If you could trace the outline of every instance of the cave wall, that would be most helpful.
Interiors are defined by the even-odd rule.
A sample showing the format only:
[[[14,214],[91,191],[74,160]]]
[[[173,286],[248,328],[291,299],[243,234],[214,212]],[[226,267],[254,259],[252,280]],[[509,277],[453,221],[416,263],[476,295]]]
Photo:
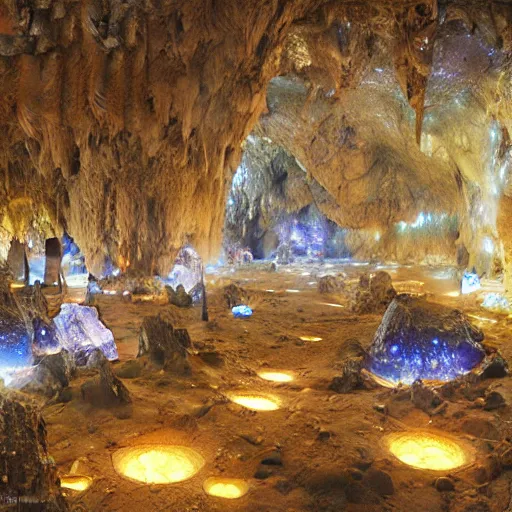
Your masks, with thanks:
[[[1,130],[9,136],[1,138],[0,157],[3,205],[25,196],[33,211],[43,204],[55,226],[64,227],[82,249],[92,272],[99,273],[108,254],[114,261],[121,257],[145,272],[167,272],[177,250],[187,239],[206,256],[219,247],[224,214],[226,188],[239,159],[240,145],[264,107],[266,82],[277,73],[279,47],[292,21],[317,4],[309,1],[267,2],[250,5],[231,0],[221,2],[209,1],[154,2],[19,0],[4,4],[0,13],[0,58]]]
[[[256,134],[269,138],[294,156],[310,180],[309,190],[318,209],[338,225],[356,229],[388,229],[398,221],[413,222],[420,211],[461,215],[461,244],[467,246],[474,264],[484,267],[488,258],[479,256],[489,237],[497,247],[496,220],[503,179],[490,179],[508,173],[510,113],[510,10],[500,2],[465,1],[359,2],[304,0],[241,2],[233,0],[214,1],[8,0],[0,5],[0,145],[0,238],[25,238],[29,229],[46,229],[45,238],[68,232],[83,250],[92,273],[100,273],[107,258],[147,273],[166,273],[184,242],[192,243],[207,260],[220,247],[227,194],[241,155],[241,144],[262,115]],[[484,222],[473,222],[482,206]]]

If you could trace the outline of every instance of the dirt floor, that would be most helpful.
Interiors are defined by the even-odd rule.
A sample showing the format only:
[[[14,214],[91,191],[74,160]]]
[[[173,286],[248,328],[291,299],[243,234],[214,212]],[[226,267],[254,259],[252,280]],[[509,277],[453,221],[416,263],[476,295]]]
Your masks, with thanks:
[[[328,389],[330,383],[340,370],[339,350],[344,341],[354,338],[369,346],[383,315],[356,315],[349,312],[341,296],[321,295],[316,288],[319,276],[344,270],[352,279],[375,266],[328,264],[282,266],[274,273],[259,265],[237,269],[224,268],[208,274],[209,322],[201,322],[201,307],[182,309],[158,301],[134,303],[123,300],[122,296],[99,296],[96,301],[102,320],[113,331],[120,355],[116,370],[137,354],[140,325],[144,317],[165,310],[171,311],[175,327],[187,329],[194,345],[189,357],[193,375],[181,378],[159,371],[144,369],[139,377],[122,379],[134,400],[131,406],[113,409],[96,409],[82,401],[79,390],[84,378],[72,382],[73,400],[45,407],[43,412],[47,425],[51,453],[63,475],[78,460],[78,472],[93,477],[93,484],[85,493],[66,492],[75,511],[157,511],[176,512],[199,511],[289,512],[310,511],[497,512],[512,511],[511,474],[503,463],[496,462],[498,450],[512,438],[512,385],[511,378],[488,380],[485,385],[500,391],[508,406],[486,412],[476,400],[455,399],[433,416],[398,398],[395,390],[382,388],[338,394]],[[146,485],[123,478],[113,468],[111,456],[119,448],[146,443],[167,443],[194,448],[206,461],[204,466],[191,480],[169,485]],[[408,287],[407,280],[422,281],[430,300],[446,303],[482,318],[473,320],[484,331],[487,340],[512,361],[512,320],[482,310],[474,297],[451,297],[444,295],[459,288],[452,269],[386,266],[397,287]],[[460,470],[439,472],[410,468],[389,453],[385,437],[392,433],[419,429],[450,434],[459,439],[473,459]],[[250,491],[238,501],[212,497],[203,492],[203,482],[211,475],[247,479]],[[235,319],[223,300],[223,286],[235,281],[248,291],[254,312],[250,319]],[[254,412],[231,402],[228,397],[234,390],[278,399],[279,410]],[[296,379],[288,383],[274,383],[261,380],[255,372],[268,368],[292,371]],[[437,477],[449,476],[455,490],[440,491],[433,485]],[[301,341],[300,336],[321,337],[321,341]],[[274,464],[260,464],[265,458]]]

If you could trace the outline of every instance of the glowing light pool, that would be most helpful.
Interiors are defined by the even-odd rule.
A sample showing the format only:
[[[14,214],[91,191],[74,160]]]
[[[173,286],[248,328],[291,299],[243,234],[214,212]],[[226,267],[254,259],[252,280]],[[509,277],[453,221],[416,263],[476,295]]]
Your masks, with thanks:
[[[115,452],[112,457],[113,464],[116,471],[126,478],[148,484],[169,484],[190,479],[201,470],[205,463],[204,459],[200,454],[188,447],[168,445],[143,445],[139,446],[123,448]]]
[[[249,491],[249,486],[247,482],[241,479],[229,478],[223,478],[211,477],[204,482],[203,487],[206,493],[212,496],[230,499],[238,499],[245,495]]]
[[[391,453],[401,461],[406,464],[419,469],[424,469],[438,471],[445,471],[455,469],[465,465],[470,461],[470,457],[460,444],[451,438],[446,437],[424,432],[410,433],[405,432],[390,435],[387,439]]]

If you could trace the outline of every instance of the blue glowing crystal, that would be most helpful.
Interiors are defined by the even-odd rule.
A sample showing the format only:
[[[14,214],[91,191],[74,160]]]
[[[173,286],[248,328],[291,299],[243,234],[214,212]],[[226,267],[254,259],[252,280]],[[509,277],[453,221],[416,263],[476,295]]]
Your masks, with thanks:
[[[23,321],[15,316],[5,311],[0,311],[0,378],[3,378],[7,384],[11,378],[9,376],[12,371],[32,364],[32,355],[31,338]]]
[[[471,272],[466,271],[463,276],[461,284],[461,294],[469,294],[481,288],[480,280],[478,274]]]
[[[484,339],[482,332],[471,324],[462,312],[447,308],[442,305],[428,302],[424,299],[401,295],[394,299],[388,308],[376,333],[368,354],[366,365],[370,371],[386,380],[395,383],[411,384],[417,379],[426,380],[449,381],[470,371],[481,362],[486,354],[480,342]]]
[[[236,318],[247,318],[251,316],[253,312],[251,308],[248,306],[244,305],[240,305],[238,306],[234,306],[232,309],[233,316]]]

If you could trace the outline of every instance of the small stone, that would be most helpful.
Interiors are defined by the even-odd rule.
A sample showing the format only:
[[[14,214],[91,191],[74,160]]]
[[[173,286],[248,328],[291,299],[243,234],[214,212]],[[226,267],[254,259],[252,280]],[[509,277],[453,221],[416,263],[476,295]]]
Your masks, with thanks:
[[[115,368],[115,373],[117,377],[127,379],[131,379],[136,378],[140,376],[142,371],[142,365],[140,360],[129,360],[121,366],[119,368]]]
[[[239,436],[250,444],[257,446],[261,445],[263,443],[263,439],[262,436],[254,436],[248,433],[244,433]]]
[[[395,491],[393,482],[391,477],[388,473],[378,469],[372,468],[367,471],[364,479],[367,486],[374,492],[381,497],[386,496],[393,495]]]
[[[273,473],[272,469],[269,468],[264,466],[260,466],[257,470],[254,475],[254,479],[255,478],[259,480],[263,480],[269,478]]]
[[[388,414],[388,408],[386,404],[374,404],[373,407],[377,412],[384,414]]]
[[[283,463],[282,462],[282,456],[280,452],[279,451],[275,451],[266,456],[263,460],[262,458],[261,464],[266,465],[270,465],[274,466],[279,465],[280,467]]]
[[[488,410],[488,411],[497,409],[503,407],[507,405],[505,400],[503,396],[499,392],[495,391],[490,391],[485,397],[484,410]]]
[[[358,469],[352,468],[349,471],[349,473],[352,479],[358,481],[364,480],[363,479],[364,475],[363,472]]]
[[[317,440],[321,441],[325,441],[331,438],[331,432],[327,430],[323,429],[321,429],[318,434],[317,436]]]
[[[60,391],[59,395],[58,396],[58,402],[63,403],[67,403],[71,401],[73,397],[72,388],[68,387]]]
[[[499,440],[500,436],[499,432],[496,426],[490,421],[484,417],[471,417],[466,419],[462,425],[462,431],[468,434],[478,438],[488,439],[495,440]]]
[[[440,477],[435,480],[435,488],[440,492],[446,492],[453,491],[455,487],[453,480],[447,477]]]

